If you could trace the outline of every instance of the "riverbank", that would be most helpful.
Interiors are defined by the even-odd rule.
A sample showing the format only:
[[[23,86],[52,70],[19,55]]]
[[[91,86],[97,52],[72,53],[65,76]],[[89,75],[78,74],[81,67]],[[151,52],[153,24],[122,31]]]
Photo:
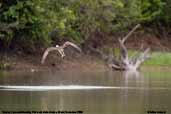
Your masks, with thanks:
[[[73,52],[69,50],[69,54],[65,58],[61,58],[57,53],[51,53],[48,57],[46,61],[43,65],[40,63],[43,52],[46,48],[43,49],[37,53],[31,54],[27,54],[20,52],[15,52],[15,51],[11,53],[8,52],[4,54],[4,52],[0,54],[0,69],[5,70],[25,70],[29,71],[44,70],[54,69],[55,70],[64,70],[69,69],[76,70],[80,69],[85,70],[90,70],[97,69],[101,70],[108,69],[108,68],[104,61],[90,54],[78,53],[73,53]],[[130,56],[134,55],[140,48],[142,43],[144,48],[148,48],[147,47],[151,48],[152,52],[151,54],[151,58],[142,65],[147,66],[171,66],[171,56],[170,49],[171,51],[171,46],[169,43],[169,39],[161,39],[155,36],[155,35],[150,34],[138,35],[140,34],[133,36],[126,42],[126,47],[128,48]],[[103,48],[107,48],[109,51],[109,48],[113,48],[118,49],[119,46],[118,41],[111,41],[106,44],[105,43]]]
[[[41,55],[23,55],[7,54],[5,55],[1,55],[0,69],[3,70],[15,70],[28,71],[35,72],[33,71],[50,70],[94,70],[92,69],[100,70],[104,70],[108,68],[104,61],[100,59],[93,56],[87,55],[82,54],[78,56],[70,58],[67,57],[63,59],[59,56],[56,54],[52,54],[48,57],[46,61],[43,65],[40,63],[41,59]],[[171,66],[171,53],[167,52],[152,52],[151,57],[151,58],[144,63],[143,66],[156,66],[154,67],[163,66],[161,67],[166,66],[166,67]],[[132,54],[135,52],[131,52]]]
[[[56,54],[54,54],[52,53],[47,59],[45,63],[46,64],[41,64],[41,55],[36,56],[30,55],[3,55],[3,58],[1,54],[1,56],[0,69],[3,70],[15,70],[28,71],[35,72],[33,71],[50,70],[69,70],[67,69],[74,70],[91,70],[95,69],[104,70],[106,66],[105,65],[103,61],[94,57],[87,55],[80,55],[79,57],[67,58],[67,57],[62,59],[61,57]]]

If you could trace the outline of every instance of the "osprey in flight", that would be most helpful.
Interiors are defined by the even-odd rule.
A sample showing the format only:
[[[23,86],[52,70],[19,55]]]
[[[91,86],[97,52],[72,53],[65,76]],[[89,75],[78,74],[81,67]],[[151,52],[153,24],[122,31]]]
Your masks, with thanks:
[[[43,55],[41,60],[41,64],[44,64],[48,54],[50,53],[48,52],[54,51],[58,51],[62,58],[66,55],[65,54],[64,51],[65,47],[70,46],[74,47],[76,49],[80,52],[81,52],[81,49],[75,44],[71,42],[68,41],[66,42],[62,45],[61,46],[57,45],[55,46],[57,47],[50,47],[46,49]]]

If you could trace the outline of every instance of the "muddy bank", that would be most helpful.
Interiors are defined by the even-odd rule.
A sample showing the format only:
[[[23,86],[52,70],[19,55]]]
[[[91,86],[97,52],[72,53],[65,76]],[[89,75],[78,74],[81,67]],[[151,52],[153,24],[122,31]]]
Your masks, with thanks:
[[[67,58],[67,57],[62,59],[61,57],[54,53],[52,53],[47,59],[45,63],[43,64],[41,64],[41,55],[34,56],[32,55],[8,55],[2,56],[1,54],[1,60],[0,65],[1,63],[1,69],[4,70],[15,70],[24,71],[28,71],[35,72],[33,71],[51,70],[91,70],[95,69],[102,70],[106,69],[106,67],[107,67],[103,61],[95,57],[88,55],[79,55],[79,57],[77,57]]]

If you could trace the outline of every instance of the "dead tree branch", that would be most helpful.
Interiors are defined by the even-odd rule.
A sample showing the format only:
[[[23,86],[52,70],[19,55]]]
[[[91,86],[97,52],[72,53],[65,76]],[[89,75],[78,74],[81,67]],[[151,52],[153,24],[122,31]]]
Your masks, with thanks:
[[[128,55],[128,51],[125,45],[124,44],[127,39],[131,36],[136,29],[140,27],[140,24],[136,25],[124,38],[120,39],[120,38],[118,39],[120,46],[121,50],[120,48],[120,60],[118,61],[114,59],[116,58],[113,58],[113,62],[111,62],[110,61],[109,66],[116,70],[137,70],[144,61],[150,57],[149,55],[150,49],[151,48],[147,48],[144,52],[140,54],[136,54],[136,56],[130,57]]]
[[[125,41],[132,35],[134,31],[140,27],[140,24],[137,24],[126,36],[122,39],[123,45]]]

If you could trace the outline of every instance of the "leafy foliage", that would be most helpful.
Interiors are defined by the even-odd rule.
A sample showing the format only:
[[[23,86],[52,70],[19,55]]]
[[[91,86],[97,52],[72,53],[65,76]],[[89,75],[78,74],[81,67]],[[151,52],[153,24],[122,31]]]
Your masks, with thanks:
[[[83,43],[93,35],[97,31],[107,34],[114,33],[122,30],[137,23],[152,23],[157,22],[160,20],[168,24],[170,23],[171,16],[169,11],[171,10],[169,4],[169,0],[0,0],[0,45],[1,49],[19,48],[25,51],[31,51],[35,50],[39,46],[44,46],[63,39],[73,40],[79,43]]]

